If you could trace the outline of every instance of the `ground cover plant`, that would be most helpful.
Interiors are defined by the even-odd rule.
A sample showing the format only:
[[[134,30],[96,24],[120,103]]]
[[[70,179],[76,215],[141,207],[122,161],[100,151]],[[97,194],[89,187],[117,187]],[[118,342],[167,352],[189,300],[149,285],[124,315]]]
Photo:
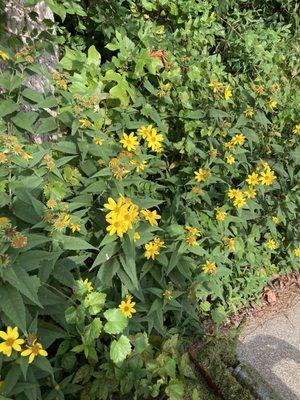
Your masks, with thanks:
[[[262,290],[272,277],[299,269],[300,253],[297,214],[299,199],[299,83],[297,57],[299,47],[297,2],[241,2],[149,0],[131,1],[68,2],[59,0],[46,2],[55,15],[55,21],[46,20],[43,33],[27,35],[25,45],[23,33],[6,34],[4,13],[1,38],[0,169],[0,300],[1,329],[0,334],[1,396],[10,399],[110,399],[113,394],[138,399],[156,398],[178,400],[184,397],[184,383],[195,377],[186,352],[186,335],[204,333],[201,321],[208,317],[220,325],[228,314],[259,299]],[[53,51],[53,43],[59,49],[60,61],[53,72],[39,61],[42,53]],[[39,75],[48,80],[41,92],[29,83]],[[194,400],[201,398],[196,388],[192,394]],[[32,11],[27,18],[37,19]],[[32,6],[39,1],[30,1],[27,5]],[[51,140],[40,140],[45,134]]]

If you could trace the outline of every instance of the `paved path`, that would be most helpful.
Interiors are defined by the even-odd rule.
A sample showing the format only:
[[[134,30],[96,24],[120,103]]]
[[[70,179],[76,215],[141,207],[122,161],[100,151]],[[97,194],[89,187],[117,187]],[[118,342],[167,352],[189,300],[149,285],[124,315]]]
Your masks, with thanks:
[[[250,322],[242,333],[237,349],[240,360],[247,362],[257,369],[260,373],[277,391],[282,396],[283,400],[300,400],[300,297],[299,300],[291,309],[284,313],[279,312],[263,323],[259,321],[254,320]]]

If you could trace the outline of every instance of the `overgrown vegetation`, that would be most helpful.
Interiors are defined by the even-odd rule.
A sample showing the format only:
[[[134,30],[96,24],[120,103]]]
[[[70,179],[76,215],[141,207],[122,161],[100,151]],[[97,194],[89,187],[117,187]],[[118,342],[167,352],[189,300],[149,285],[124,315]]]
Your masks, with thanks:
[[[202,334],[202,319],[209,317],[220,325],[228,314],[259,299],[262,289],[273,276],[298,269],[300,252],[298,236],[297,205],[299,201],[299,107],[300,99],[297,57],[299,50],[297,1],[196,1],[192,0],[78,1],[47,0],[47,4],[55,14],[55,22],[46,21],[47,27],[56,29],[56,37],[46,31],[22,45],[19,35],[2,34],[0,52],[2,58],[0,119],[0,238],[1,382],[2,398],[25,399],[110,399],[113,394],[138,399],[183,399],[185,379],[193,379],[193,372],[184,353],[185,335]],[[53,42],[59,45],[61,56],[56,70],[51,75],[38,61],[40,54],[53,48]],[[43,92],[38,92],[27,84],[34,73],[49,79]],[[37,144],[36,137],[45,134],[55,139]],[[201,398],[196,388],[192,394],[193,400]]]

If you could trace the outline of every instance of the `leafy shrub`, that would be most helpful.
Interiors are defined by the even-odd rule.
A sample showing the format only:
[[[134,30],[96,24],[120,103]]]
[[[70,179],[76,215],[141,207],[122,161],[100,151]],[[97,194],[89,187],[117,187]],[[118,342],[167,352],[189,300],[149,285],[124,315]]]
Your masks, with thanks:
[[[49,75],[34,60],[50,42],[40,42],[17,50],[11,38],[4,38],[0,54],[6,67],[0,78],[3,99],[0,108],[1,125],[0,148],[0,240],[2,341],[2,394],[19,399],[60,398],[107,399],[112,392],[142,398],[164,396],[173,400],[182,398],[184,377],[187,371],[187,359],[179,357],[183,349],[177,344],[177,336],[200,328],[199,319],[210,316],[220,324],[228,314],[259,298],[262,289],[272,276],[299,268],[299,243],[297,239],[297,221],[299,141],[297,57],[296,20],[291,12],[289,25],[279,8],[275,14],[267,7],[235,5],[228,1],[224,10],[218,2],[143,0],[138,2],[99,2],[86,8],[81,2],[48,2],[58,17],[55,24],[58,34],[57,41],[65,46],[57,71]],[[35,72],[49,79],[49,87],[40,93],[25,85]],[[17,327],[22,351],[17,346],[9,357],[3,350],[12,348],[8,327]],[[35,136],[51,135],[56,140],[35,144]],[[168,338],[171,342],[154,341],[157,335]],[[27,356],[37,352],[31,365]]]

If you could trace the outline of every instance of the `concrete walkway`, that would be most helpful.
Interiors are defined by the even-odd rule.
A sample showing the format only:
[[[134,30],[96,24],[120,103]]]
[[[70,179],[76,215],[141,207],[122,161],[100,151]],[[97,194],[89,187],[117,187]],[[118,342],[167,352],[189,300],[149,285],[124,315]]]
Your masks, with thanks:
[[[259,371],[259,372],[280,395],[282,396],[283,400],[300,400],[300,297],[299,300],[292,308],[285,312],[279,312],[263,323],[254,318],[246,327],[240,336],[237,351],[240,360],[250,364]]]

